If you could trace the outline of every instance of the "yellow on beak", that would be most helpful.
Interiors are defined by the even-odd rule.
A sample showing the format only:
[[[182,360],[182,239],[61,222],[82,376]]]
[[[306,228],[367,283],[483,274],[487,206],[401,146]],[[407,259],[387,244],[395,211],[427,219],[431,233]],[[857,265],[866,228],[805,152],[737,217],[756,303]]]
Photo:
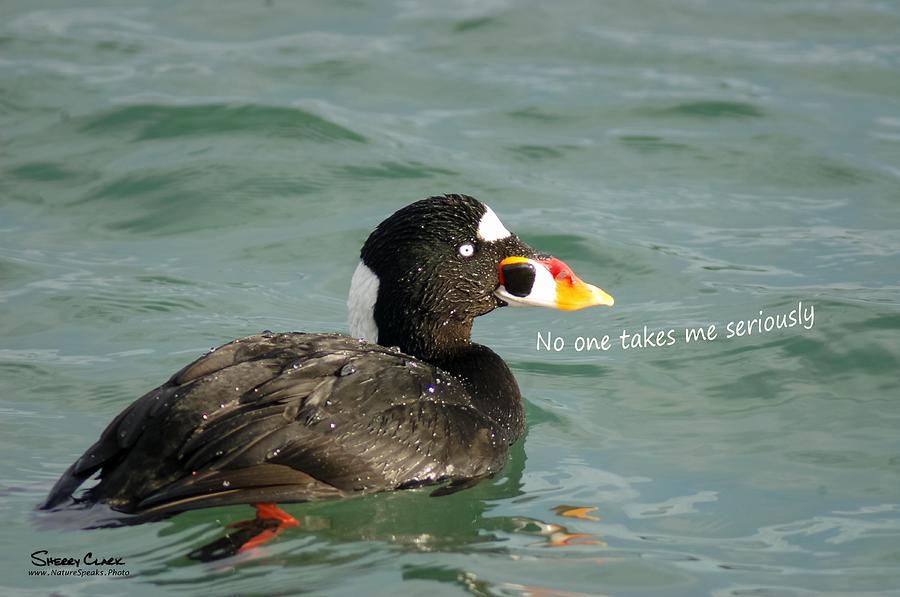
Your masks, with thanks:
[[[575,310],[598,305],[613,306],[614,298],[598,287],[584,282],[577,277],[568,265],[558,259],[537,260],[516,256],[505,258],[499,265],[500,279],[501,284],[495,292],[497,297],[513,306],[542,306],[565,310]]]

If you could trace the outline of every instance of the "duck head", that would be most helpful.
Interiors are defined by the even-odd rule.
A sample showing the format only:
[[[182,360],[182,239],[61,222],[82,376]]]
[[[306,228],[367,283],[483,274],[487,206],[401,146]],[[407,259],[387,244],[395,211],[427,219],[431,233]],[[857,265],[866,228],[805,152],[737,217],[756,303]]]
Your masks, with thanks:
[[[580,280],[563,261],[534,250],[509,231],[489,207],[469,196],[456,194],[426,198],[402,208],[382,222],[371,234],[361,250],[361,260],[352,278],[348,303],[352,335],[387,346],[397,346],[406,353],[421,357],[444,355],[469,344],[473,319],[502,306],[540,306],[566,310],[573,310],[596,305],[613,305],[613,298],[601,289]]]

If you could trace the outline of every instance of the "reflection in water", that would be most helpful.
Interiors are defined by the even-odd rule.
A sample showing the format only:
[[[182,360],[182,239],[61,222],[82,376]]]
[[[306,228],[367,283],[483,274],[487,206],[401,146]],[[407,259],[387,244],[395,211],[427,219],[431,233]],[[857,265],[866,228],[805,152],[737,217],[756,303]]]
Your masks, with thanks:
[[[300,522],[299,530],[289,532],[282,537],[295,536],[299,533],[314,532],[317,539],[333,543],[343,543],[359,541],[383,541],[407,549],[422,551],[462,549],[469,545],[501,541],[493,531],[513,532],[519,524],[515,519],[488,516],[492,500],[510,499],[522,494],[522,474],[526,458],[523,439],[511,447],[507,465],[497,478],[485,481],[471,489],[440,497],[430,497],[434,487],[424,487],[419,489],[385,493],[337,501],[282,506]],[[203,512],[188,512],[171,520],[174,526]]]
[[[557,514],[562,516],[597,522],[600,518],[589,513],[597,511],[596,507],[560,505],[552,510]]]
[[[504,595],[514,595],[524,597],[606,597],[602,594],[566,591],[542,586],[520,584],[507,582],[494,584],[478,578],[475,574],[457,569],[438,566],[428,566],[426,567],[408,567],[403,574],[403,580],[428,580],[441,582],[461,587],[467,592],[478,597],[488,597],[499,594]]]
[[[607,546],[604,542],[598,539],[594,535],[587,533],[571,533],[567,527],[558,524],[545,522],[531,518],[517,518],[516,520],[520,525],[515,531],[522,533],[541,535],[545,540],[541,545],[548,547],[558,547],[574,545],[594,545]]]
[[[141,554],[156,565],[143,574],[157,585],[181,584],[171,578],[171,571],[198,565],[206,566],[211,573],[233,571],[238,566],[244,574],[265,566],[316,568],[325,565],[338,565],[373,557],[370,541],[387,544],[393,548],[376,550],[384,557],[384,552],[451,553],[488,552],[516,557],[516,547],[509,544],[511,536],[539,537],[536,547],[559,547],[580,545],[606,545],[592,534],[571,531],[565,526],[528,517],[489,515],[497,500],[508,500],[522,495],[522,477],[526,459],[524,439],[512,446],[507,465],[497,478],[485,481],[472,489],[440,497],[430,497],[431,488],[386,493],[340,501],[281,505],[300,522],[299,528],[285,530],[273,543],[211,565],[197,564],[186,557],[187,553],[210,542],[221,534],[221,525],[246,516],[247,508],[237,507],[186,512],[165,522],[159,534],[182,536],[184,541],[165,556]],[[403,578],[444,582],[464,587],[473,594],[493,594],[486,583],[463,571],[450,568],[406,566]],[[561,516],[591,521],[597,518],[589,515],[597,508],[579,506],[562,506],[556,509]],[[564,594],[537,587],[510,587],[502,588],[506,592],[541,595]]]

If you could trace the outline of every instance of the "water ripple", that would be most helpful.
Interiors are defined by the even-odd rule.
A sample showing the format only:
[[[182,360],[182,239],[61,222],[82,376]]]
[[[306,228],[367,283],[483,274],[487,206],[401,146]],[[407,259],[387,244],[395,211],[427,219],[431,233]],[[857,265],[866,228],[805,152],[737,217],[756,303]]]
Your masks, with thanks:
[[[95,134],[113,133],[126,131],[134,134],[136,140],[166,139],[183,136],[248,134],[266,136],[281,136],[289,138],[319,141],[343,141],[366,142],[364,137],[348,129],[303,110],[263,106],[199,105],[188,106],[134,105],[114,109],[106,113],[88,118],[81,128],[84,132]]]

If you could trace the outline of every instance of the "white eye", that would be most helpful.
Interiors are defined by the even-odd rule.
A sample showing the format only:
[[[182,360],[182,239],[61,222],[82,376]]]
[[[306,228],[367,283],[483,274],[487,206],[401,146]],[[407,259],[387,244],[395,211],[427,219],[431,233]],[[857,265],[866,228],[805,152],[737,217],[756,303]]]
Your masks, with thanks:
[[[460,245],[458,249],[459,254],[463,257],[467,258],[473,255],[475,250],[473,245],[470,243],[465,243]]]

